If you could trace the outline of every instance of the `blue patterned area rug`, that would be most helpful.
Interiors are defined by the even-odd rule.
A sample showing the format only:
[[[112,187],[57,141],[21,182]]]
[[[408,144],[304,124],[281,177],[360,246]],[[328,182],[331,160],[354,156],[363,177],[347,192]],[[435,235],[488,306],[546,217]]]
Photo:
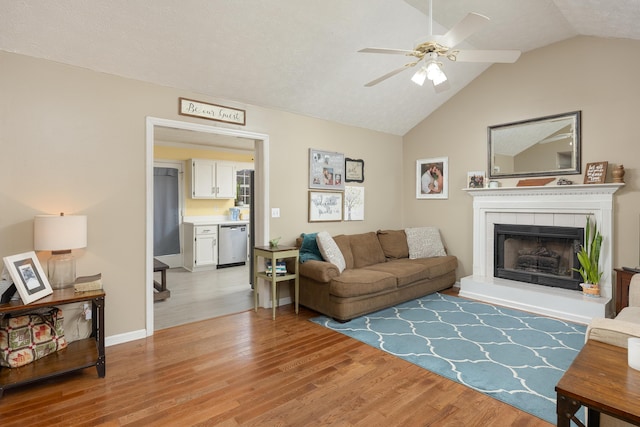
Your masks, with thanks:
[[[437,293],[343,323],[321,316],[309,320],[392,354],[433,372],[481,392],[554,424],[556,420],[556,401],[555,386],[584,344],[585,326],[520,311]]]

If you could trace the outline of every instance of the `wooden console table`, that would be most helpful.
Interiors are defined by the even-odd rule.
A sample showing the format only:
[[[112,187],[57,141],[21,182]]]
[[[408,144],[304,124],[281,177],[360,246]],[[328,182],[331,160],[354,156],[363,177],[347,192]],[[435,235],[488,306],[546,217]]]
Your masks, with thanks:
[[[294,302],[296,315],[299,310],[298,304],[299,300],[299,277],[298,273],[299,267],[299,249],[292,247],[284,247],[256,246],[253,251],[254,273],[254,308],[257,313],[258,306],[258,279],[261,278],[271,282],[272,302],[272,318],[275,320],[276,307],[277,303],[277,283],[283,281],[294,280],[295,286]],[[278,259],[290,259],[295,259],[295,268],[294,273],[289,273],[282,275],[276,275],[276,265]],[[258,269],[258,256],[271,260],[272,274],[268,275],[264,271],[260,272]]]
[[[21,367],[15,368],[0,367],[0,399],[5,390],[17,386],[51,378],[63,374],[95,366],[99,377],[104,377],[106,373],[104,327],[104,311],[105,293],[101,290],[81,292],[76,292],[75,293],[73,287],[58,290],[54,290],[52,294],[26,305],[19,300],[15,300],[4,304],[0,304],[0,319],[8,315],[19,315],[38,309],[85,301],[92,304],[92,332],[91,337],[72,342],[65,348]]]
[[[555,387],[557,394],[557,427],[569,427],[572,420],[580,426],[579,420],[575,419],[575,413],[584,405],[588,410],[588,426],[599,426],[600,412],[636,425],[640,425],[640,372],[629,367],[627,359],[627,349],[592,340],[588,341]]]
[[[625,306],[626,308],[629,304],[629,288],[631,279],[636,272],[616,268],[614,269],[616,273],[615,296],[615,312],[616,316]]]

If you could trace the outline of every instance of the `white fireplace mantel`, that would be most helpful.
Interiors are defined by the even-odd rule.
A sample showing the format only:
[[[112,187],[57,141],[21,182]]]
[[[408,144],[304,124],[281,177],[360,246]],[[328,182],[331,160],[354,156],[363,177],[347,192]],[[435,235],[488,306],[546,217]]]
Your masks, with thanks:
[[[472,298],[587,324],[594,317],[605,317],[611,313],[613,244],[613,194],[625,184],[606,184],[489,188],[464,190],[473,198],[473,275],[460,279],[460,296]],[[603,236],[603,243],[601,251],[601,264],[604,272],[601,283],[601,298],[587,298],[577,291],[551,288],[493,277],[494,251],[494,223],[510,224],[584,227],[588,214],[594,218]]]

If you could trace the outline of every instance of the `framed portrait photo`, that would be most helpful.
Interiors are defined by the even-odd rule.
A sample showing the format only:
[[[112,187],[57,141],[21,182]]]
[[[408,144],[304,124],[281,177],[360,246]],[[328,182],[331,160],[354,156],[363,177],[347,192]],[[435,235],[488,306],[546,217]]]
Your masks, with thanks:
[[[28,304],[52,293],[52,289],[35,253],[33,251],[6,257],[3,258],[5,266],[9,273],[24,304]]]
[[[416,199],[448,199],[448,157],[421,159],[416,161]]]
[[[343,214],[343,192],[317,191],[309,191],[309,215],[308,222],[322,222],[341,221]]]

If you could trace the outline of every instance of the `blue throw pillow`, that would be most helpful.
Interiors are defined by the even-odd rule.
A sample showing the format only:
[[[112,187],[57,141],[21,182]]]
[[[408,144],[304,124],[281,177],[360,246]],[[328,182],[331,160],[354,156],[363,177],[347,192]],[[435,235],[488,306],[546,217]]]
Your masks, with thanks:
[[[301,236],[303,239],[299,252],[299,262],[303,263],[309,260],[316,260],[323,261],[316,239],[317,233],[310,233],[308,234],[302,233]]]

